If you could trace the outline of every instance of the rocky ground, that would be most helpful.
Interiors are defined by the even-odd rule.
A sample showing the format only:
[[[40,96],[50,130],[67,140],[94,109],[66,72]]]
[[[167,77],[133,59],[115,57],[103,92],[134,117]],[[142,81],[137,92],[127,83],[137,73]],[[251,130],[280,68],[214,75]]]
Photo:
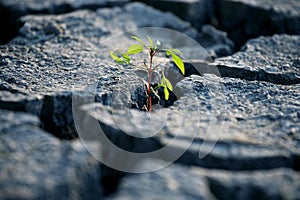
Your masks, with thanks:
[[[296,0],[191,0],[130,2],[126,0],[91,0],[87,1],[71,0],[42,1],[28,0],[22,1],[0,0],[0,170],[0,199],[163,199],[300,199],[300,193],[300,34],[300,3]],[[185,61],[186,73],[184,78],[175,71],[171,62],[166,62],[166,76],[170,78],[174,87],[173,98],[151,114],[138,110],[145,99],[144,92],[135,70],[131,67],[117,65],[109,56],[109,51],[133,43],[129,36],[133,33],[152,34],[154,38],[180,49],[189,57]],[[167,35],[157,35],[157,29],[143,29],[143,27],[156,27],[172,29],[178,32],[163,32]],[[180,43],[179,33],[189,36],[186,43]]]

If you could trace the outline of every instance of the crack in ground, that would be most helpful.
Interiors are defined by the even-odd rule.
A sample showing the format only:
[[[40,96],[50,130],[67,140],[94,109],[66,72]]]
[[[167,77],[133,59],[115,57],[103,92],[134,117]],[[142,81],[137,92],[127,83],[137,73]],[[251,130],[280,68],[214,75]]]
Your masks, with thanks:
[[[278,73],[273,73],[267,72],[264,70],[255,71],[236,67],[232,67],[230,66],[211,63],[212,64],[202,61],[192,61],[190,62],[185,62],[186,74],[186,76],[195,75],[202,75],[206,73],[216,75],[220,77],[238,78],[243,80],[256,81],[262,81],[283,85],[287,85],[300,84],[300,77],[295,73],[284,73],[286,74]]]

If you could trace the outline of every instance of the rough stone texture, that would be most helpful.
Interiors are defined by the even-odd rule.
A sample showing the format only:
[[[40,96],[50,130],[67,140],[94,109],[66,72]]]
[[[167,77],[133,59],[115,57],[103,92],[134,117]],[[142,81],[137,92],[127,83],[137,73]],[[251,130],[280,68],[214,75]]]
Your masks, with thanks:
[[[209,23],[226,32],[231,40],[233,40],[237,48],[239,48],[248,40],[263,35],[269,35],[286,33],[287,34],[300,34],[300,8],[298,0],[187,0],[189,1],[181,0],[172,1],[168,0],[141,0],[144,2],[161,10],[173,12],[178,16],[190,22],[195,27],[200,30],[203,25]]]
[[[151,124],[143,123],[145,117],[143,112],[132,110],[121,111],[109,109],[100,105],[96,105],[96,111],[93,106],[85,107],[103,126],[103,130],[113,142],[122,148],[135,152],[147,152],[156,150],[175,140],[171,147],[180,151],[185,147],[185,143],[192,142],[194,143],[177,162],[211,168],[217,168],[237,170],[267,169],[281,167],[287,167],[299,170],[299,115],[300,111],[299,98],[299,85],[283,86],[265,82],[245,81],[229,78],[219,78],[214,75],[205,75],[204,77],[194,76],[185,79],[176,85],[175,92],[181,97],[174,105],[167,109],[159,110],[151,115]],[[154,138],[144,139],[134,138],[126,134],[140,137],[149,137],[155,131],[160,132]],[[201,146],[204,153],[210,153],[204,158],[199,160],[199,152]],[[172,159],[172,152],[162,158],[166,160]]]
[[[214,26],[208,25],[203,25],[201,29],[201,31],[198,35],[196,40],[198,41],[200,45],[204,47],[208,52],[208,53],[211,57],[212,58],[216,58],[225,56],[233,54],[234,44],[231,40],[229,40],[226,33],[218,30],[213,27]]]
[[[222,76],[231,77],[242,78],[250,80],[258,80],[281,84],[300,84],[300,62],[299,58],[300,52],[299,48],[300,44],[300,36],[278,35],[270,37],[261,37],[249,41],[243,46],[241,51],[231,56],[218,59],[214,62],[219,68]]]
[[[184,22],[170,13],[164,13],[160,11],[154,9],[150,7],[146,7],[142,4],[134,3],[129,6],[125,6],[125,11],[130,15],[130,19],[139,27],[163,27],[172,29],[183,33],[194,39],[208,51],[210,56],[214,58],[233,54],[234,45],[232,41],[228,39],[226,33],[215,29],[215,28],[209,25],[203,27],[202,26],[198,33],[194,28],[191,27],[190,23]],[[119,8],[118,11],[112,14],[111,12],[104,16],[107,18],[112,18],[119,19],[126,24],[131,20],[124,20],[123,11],[122,14]],[[119,17],[122,16],[122,19]]]
[[[131,28],[132,22],[138,27],[163,27],[173,29],[181,32],[197,40],[202,45],[210,51],[212,57],[217,57],[232,54],[234,47],[232,41],[228,39],[225,33],[220,31],[215,30],[212,28],[203,28],[199,34],[195,29],[191,28],[190,24],[181,20],[170,13],[165,13],[143,5],[138,3],[134,3],[121,9],[119,7],[104,9],[99,13],[98,17],[104,18],[107,24],[106,27],[114,27],[114,29],[121,25],[127,30]],[[99,7],[106,5],[111,5],[118,4],[122,5],[126,2],[118,1],[107,1],[93,2],[100,5],[90,6],[91,2],[84,2],[77,3],[69,2],[71,7],[76,7],[69,10],[76,10],[80,8],[91,8],[94,10]],[[27,9],[31,4],[25,4],[24,13],[23,15],[20,11],[18,16],[22,16],[26,14],[47,13],[53,14],[55,13],[64,13],[64,9],[60,12],[58,6],[54,3],[53,12],[50,12],[47,0],[42,7],[46,9],[45,11],[39,9],[35,10]],[[63,33],[63,27],[56,23],[48,22],[44,27],[44,31],[46,35],[52,34],[57,35]],[[16,35],[16,33],[11,33],[10,29],[16,29],[16,27],[6,27],[8,35]],[[18,5],[13,1],[11,6],[17,10]],[[24,24],[26,20],[19,20],[20,26]],[[13,24],[3,25],[4,26],[16,26],[14,22]],[[9,6],[4,6],[4,11],[7,11]],[[114,23],[118,23],[118,26],[114,25]],[[4,4],[9,4],[8,2],[4,2]],[[93,29],[93,33],[97,30]],[[2,22],[7,24],[7,21]],[[41,6],[37,6],[38,9]],[[0,38],[5,38],[4,36]]]
[[[216,117],[219,122],[212,125],[223,129],[219,136],[212,134],[204,136],[200,134],[200,138],[199,144],[195,146],[194,150],[190,149],[197,156],[201,144],[207,140],[217,141],[216,146],[207,157],[207,161],[203,160],[198,162],[209,166],[209,155],[212,155],[212,160],[217,159],[224,168],[235,169],[270,168],[284,166],[290,167],[298,169],[299,149],[299,118],[299,85],[289,86],[283,86],[265,82],[251,81],[242,81],[237,79],[227,78],[220,79],[213,75],[201,77],[197,76],[193,76],[178,83],[177,87],[184,88],[184,91],[194,91],[191,95],[196,95],[199,100],[197,104],[201,111],[200,116],[206,115]],[[186,102],[190,102],[188,95],[181,98],[175,105]],[[190,124],[196,123],[198,119],[190,120]],[[205,130],[205,121],[202,126],[202,130]],[[217,163],[217,161],[212,162]]]
[[[101,7],[114,6],[119,6],[123,5],[129,1],[125,0],[84,0],[86,1],[78,0],[48,0],[44,1],[34,0],[25,0],[21,1],[15,0],[0,0],[0,25],[1,29],[0,36],[0,44],[6,43],[11,39],[17,35],[17,29],[23,24],[18,23],[18,18],[29,14],[57,14],[70,12],[75,10],[84,9],[90,9],[94,10]]]
[[[235,172],[215,170],[209,170],[202,168],[190,168],[178,165],[172,165],[161,170],[149,173],[129,176],[122,180],[118,192],[106,199],[161,199],[162,197],[170,199],[170,198],[179,199],[193,199],[197,200],[202,199],[224,199],[236,200],[243,199],[247,200],[258,199],[297,199],[299,196],[300,173],[287,169],[280,169],[255,172]],[[146,162],[142,164],[147,168],[150,165],[156,165],[152,162]]]
[[[84,1],[76,0],[61,0],[43,1],[43,2],[36,0],[25,0],[21,2],[20,2],[16,0],[1,0],[1,5],[6,8],[10,10],[12,12],[21,16],[29,14],[42,13],[56,14],[65,13],[73,10],[89,8],[96,9],[99,7],[106,7],[119,5],[123,5],[129,1],[125,0],[88,0]]]
[[[203,25],[208,23],[212,20],[213,14],[213,5],[211,1],[209,0],[156,0],[139,0],[150,5],[158,9],[165,11],[169,11],[173,13],[183,19],[190,22],[195,27],[200,30]]]
[[[39,128],[40,122],[37,117],[28,114],[8,111],[0,110],[0,191],[0,199],[81,199],[97,199],[101,198],[102,192],[102,187],[100,183],[101,175],[99,162],[90,155],[79,141],[75,141],[71,143],[62,142]]]
[[[153,113],[150,127],[135,119],[144,119],[143,114],[137,111],[131,110],[127,112],[117,111],[112,111],[104,107],[93,113],[94,117],[114,131],[109,134],[111,139],[115,141],[114,135],[123,135],[121,142],[117,142],[121,147],[139,153],[141,148],[156,150],[171,141],[176,134],[181,136],[174,148],[182,149],[180,140],[187,141],[194,141],[194,143],[184,155],[180,158],[178,162],[212,168],[221,168],[237,170],[267,169],[281,167],[287,167],[299,170],[299,115],[300,111],[299,96],[299,84],[290,84],[296,82],[285,82],[277,77],[286,77],[286,73],[298,74],[298,58],[300,53],[296,47],[299,42],[298,36],[277,35],[272,37],[262,37],[251,41],[245,45],[245,52],[240,52],[232,56],[219,59],[211,65],[205,65],[204,76],[192,76],[187,78],[177,77],[171,71],[166,71],[166,76],[170,77],[171,82],[177,82],[174,92],[179,99],[174,105],[167,109]],[[149,136],[154,129],[164,126],[160,131],[163,136],[156,138],[157,143],[152,140],[140,140],[124,136],[124,131],[139,136],[145,134]],[[204,152],[215,146],[203,160],[198,158],[199,150],[202,145]],[[266,82],[262,81],[266,74],[273,73],[274,69],[278,69],[276,73],[277,79],[270,79]],[[244,72],[248,65],[255,66],[248,71],[257,71],[258,77],[251,77],[251,73]],[[237,78],[222,78],[205,73],[212,73],[236,77],[236,74],[241,73]],[[197,138],[192,139],[196,128],[200,129]],[[279,64],[290,66],[286,68],[276,68]],[[163,119],[168,119],[166,124],[162,125]],[[242,63],[241,64],[233,63],[232,59]],[[233,74],[231,66],[236,66]],[[131,146],[124,146],[124,144],[136,144]],[[187,117],[180,122],[182,116]],[[220,68],[220,63],[226,67]],[[216,134],[220,129],[222,134]],[[270,61],[267,66],[265,60]],[[125,95],[122,99],[129,99]],[[197,66],[201,70],[202,65]],[[187,113],[178,112],[182,110]],[[124,117],[128,115],[133,118]],[[178,133],[178,129],[183,131]],[[166,155],[165,160],[169,159]],[[264,59],[257,59],[263,57]],[[276,84],[270,82],[280,83]]]
[[[32,16],[27,16],[21,19],[25,23],[19,32],[19,36],[7,45],[0,46],[1,56],[0,65],[1,88],[1,108],[29,112],[40,116],[47,130],[63,138],[73,138],[75,134],[71,133],[73,129],[71,109],[71,95],[70,90],[87,90],[83,84],[94,84],[100,81],[102,93],[108,90],[105,84],[106,79],[111,86],[111,81],[124,72],[114,64],[108,56],[109,48],[104,41],[113,35],[131,29],[147,26],[158,26],[171,28],[191,35],[196,38],[199,34],[188,24],[173,15],[163,13],[139,3],[133,3],[121,8],[108,8],[100,9],[95,12],[89,11],[78,11],[64,15]],[[207,31],[202,33],[201,41],[211,41],[206,45],[214,55],[225,52],[219,49],[230,49],[228,41],[214,29],[207,27]],[[158,20],[153,21],[145,20],[142,15],[152,16]],[[123,36],[122,45],[128,45],[131,40]],[[97,101],[105,101],[105,98],[101,98]]]
[[[123,173],[102,165],[92,158],[78,141],[62,141],[57,138],[72,139],[77,137],[73,119],[78,121],[76,126],[78,133],[85,134],[81,139],[91,140],[95,143],[85,143],[97,153],[131,169],[138,169],[139,163],[120,155],[93,134],[98,133],[93,127],[101,125],[106,137],[122,149],[138,154],[159,150],[168,144],[169,148],[161,154],[155,154],[155,162],[146,163],[143,167],[159,164],[157,159],[162,159],[163,163],[175,160],[183,166],[177,165],[151,173],[125,177],[115,195],[109,198],[150,199],[163,197],[187,199],[299,199],[300,142],[299,131],[300,118],[299,49],[299,36],[277,35],[270,37],[262,37],[249,41],[240,52],[228,57],[217,59],[213,64],[208,57],[196,57],[202,53],[196,52],[194,67],[186,62],[187,72],[186,77],[181,76],[172,68],[173,64],[166,63],[166,76],[173,82],[174,94],[179,99],[166,109],[157,104],[151,114],[131,108],[140,108],[143,96],[142,84],[133,68],[116,65],[107,54],[114,47],[123,48],[133,42],[128,39],[131,33],[124,35],[116,35],[127,30],[147,26],[156,26],[170,28],[186,34],[200,42],[212,57],[226,56],[232,52],[233,45],[224,32],[220,32],[211,26],[203,26],[200,32],[187,23],[169,13],[165,13],[139,3],[133,3],[120,7],[84,10],[61,15],[28,15],[20,19],[23,24],[16,38],[7,44],[0,46],[0,108],[14,111],[0,111],[0,199],[58,199],[99,199],[103,193],[107,194],[113,191]],[[181,42],[171,35],[157,38],[171,46]],[[297,17],[292,8],[287,16],[284,4],[282,13],[288,20],[290,15]],[[182,46],[184,53],[189,52],[193,54],[198,48]],[[262,6],[258,1],[251,1],[255,10],[257,5]],[[23,110],[36,116],[18,112]],[[238,1],[230,1],[240,5]],[[287,23],[296,24],[292,20]],[[97,102],[96,108],[92,103]],[[53,137],[50,132],[58,137]]]
[[[289,169],[278,169],[265,171],[243,172],[234,172],[234,173],[226,171],[204,171],[203,175],[209,174],[207,178],[209,185],[211,191],[217,199],[222,199],[226,200],[233,199],[287,199],[298,199],[300,195],[299,192],[299,173]],[[200,172],[195,172],[198,174]]]
[[[118,192],[104,199],[114,199],[118,200],[121,199],[125,200],[138,199],[149,199],[158,200],[163,198],[168,199],[179,199],[177,200],[193,199],[197,200],[208,199],[214,200],[215,198],[211,193],[205,178],[192,173],[188,167],[172,165],[166,168],[153,172],[142,174],[128,176],[121,181]],[[156,164],[152,162],[146,162],[142,164],[147,168],[152,165]],[[155,162],[161,162],[160,160]]]
[[[248,39],[257,37],[261,35],[272,35],[276,33],[300,34],[300,5],[298,0],[250,0],[252,1],[244,0],[215,0],[215,13],[218,25],[217,27],[227,32],[230,37],[238,47],[245,43]]]

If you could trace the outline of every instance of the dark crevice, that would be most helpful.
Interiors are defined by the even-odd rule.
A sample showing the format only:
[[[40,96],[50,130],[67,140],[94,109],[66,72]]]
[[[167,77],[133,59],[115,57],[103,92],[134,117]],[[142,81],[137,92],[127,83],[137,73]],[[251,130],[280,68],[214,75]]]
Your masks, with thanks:
[[[101,128],[106,137],[114,144],[118,147],[126,151],[132,152],[135,153],[146,153],[155,151],[163,147],[157,139],[152,137],[148,138],[140,138],[132,136],[117,128],[107,125],[103,123],[100,123]],[[103,144],[104,146],[105,148],[105,144]]]
[[[199,150],[201,145],[208,145],[208,143],[204,143],[204,139],[194,139],[189,151],[188,149],[176,162],[184,165],[201,167],[211,169],[218,169],[236,171],[246,171],[267,170],[281,168],[289,168],[299,172],[300,160],[300,156],[291,152],[289,156],[285,154],[281,154],[270,156],[268,153],[272,149],[267,149],[267,147],[256,145],[258,146],[251,146],[251,145],[233,142],[228,142],[220,141],[216,142],[214,148],[227,150],[234,152],[239,152],[239,149],[249,148],[249,153],[253,149],[261,149],[262,153],[265,149],[267,151],[267,156],[252,157],[246,156],[234,156],[226,157],[228,156],[219,155],[218,150],[215,151],[213,150],[203,158],[199,159]],[[182,141],[189,140],[185,137],[176,136],[177,139]],[[170,139],[174,137],[174,136],[169,135]]]
[[[72,94],[68,92],[64,93],[62,93],[52,96],[45,96],[44,99],[40,117],[41,121],[42,121],[44,130],[51,133],[61,139],[73,139],[78,137],[75,126],[72,111]]]
[[[251,171],[268,170],[280,168],[288,168],[292,169],[298,171],[294,169],[295,158],[293,156],[289,157],[283,156],[263,157],[253,158],[222,158],[221,156],[217,156],[210,153],[205,158],[199,159],[198,152],[191,152],[187,151],[187,152],[175,162],[178,163],[190,166],[195,166],[210,169],[217,169],[235,171]]]
[[[186,70],[188,75],[202,75],[206,73],[213,74],[214,74],[221,77],[238,78],[243,80],[256,81],[262,81],[283,85],[288,85],[299,84],[300,82],[300,78],[297,74],[293,73],[287,73],[283,74],[277,73],[272,73],[264,71],[265,70],[254,71],[246,69],[234,67],[223,65],[217,65],[199,61],[195,61],[193,62],[186,62],[185,65]]]
[[[103,192],[105,197],[109,197],[112,194],[116,192],[121,181],[124,176],[128,175],[128,173],[122,172],[109,167],[103,164],[101,164],[101,173],[102,171],[101,183],[103,188]]]
[[[60,94],[47,95],[42,98],[40,97],[28,97],[23,94],[13,90],[7,90],[7,88],[2,88],[1,90],[8,99],[9,100],[0,100],[0,109],[23,112],[29,113],[36,116],[40,118],[42,126],[41,128],[50,133],[54,135],[60,139],[73,139],[78,137],[75,127],[72,112],[72,93],[70,92],[58,93]]]
[[[300,82],[300,77],[299,77],[294,73],[278,74],[280,73],[272,73],[264,71],[265,70],[254,71],[243,69],[233,67],[229,67],[224,65],[217,65],[217,67],[222,77],[226,77],[237,78],[243,79],[251,81],[263,81],[272,83],[276,84],[287,85],[299,84]]]
[[[0,35],[0,45],[8,43],[11,40],[16,37],[19,29],[22,25],[22,24],[18,22],[18,16],[16,16],[8,9],[0,5],[0,30],[1,28]]]
[[[293,169],[296,171],[300,171],[300,155],[294,155],[293,160],[294,160],[293,165]]]
[[[176,95],[172,91],[168,89],[169,94],[169,98],[167,101],[165,98],[164,91],[165,90],[161,87],[157,89],[157,93],[151,92],[150,96],[152,97],[152,104],[155,105],[159,105],[163,108],[168,108],[168,107],[173,105],[175,101],[179,100],[178,99]],[[148,111],[146,110],[147,104],[147,92],[146,87],[142,87],[143,86],[136,88],[136,89],[131,96],[132,103],[131,104],[131,108],[140,110],[141,111]],[[152,84],[152,88],[154,88],[159,84]]]
[[[227,185],[223,182],[215,178],[207,177],[208,184],[211,192],[216,198],[217,199],[227,200],[231,200],[250,199],[262,199],[260,200],[274,199],[273,195],[266,192],[264,188],[258,185],[255,185],[255,183],[248,183],[241,184],[237,182],[232,183],[232,185]],[[282,199],[277,197],[276,195],[276,199]]]

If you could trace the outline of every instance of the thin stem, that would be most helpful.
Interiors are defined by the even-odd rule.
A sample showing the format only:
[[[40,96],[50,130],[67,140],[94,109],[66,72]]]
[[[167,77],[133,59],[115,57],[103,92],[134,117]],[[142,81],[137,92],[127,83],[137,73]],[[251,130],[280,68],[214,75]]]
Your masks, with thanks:
[[[152,104],[151,89],[152,76],[153,72],[153,66],[152,68],[153,62],[153,57],[155,56],[156,52],[154,50],[150,49],[150,62],[148,72],[148,86],[147,90],[148,96],[148,111],[151,112],[152,112]]]

